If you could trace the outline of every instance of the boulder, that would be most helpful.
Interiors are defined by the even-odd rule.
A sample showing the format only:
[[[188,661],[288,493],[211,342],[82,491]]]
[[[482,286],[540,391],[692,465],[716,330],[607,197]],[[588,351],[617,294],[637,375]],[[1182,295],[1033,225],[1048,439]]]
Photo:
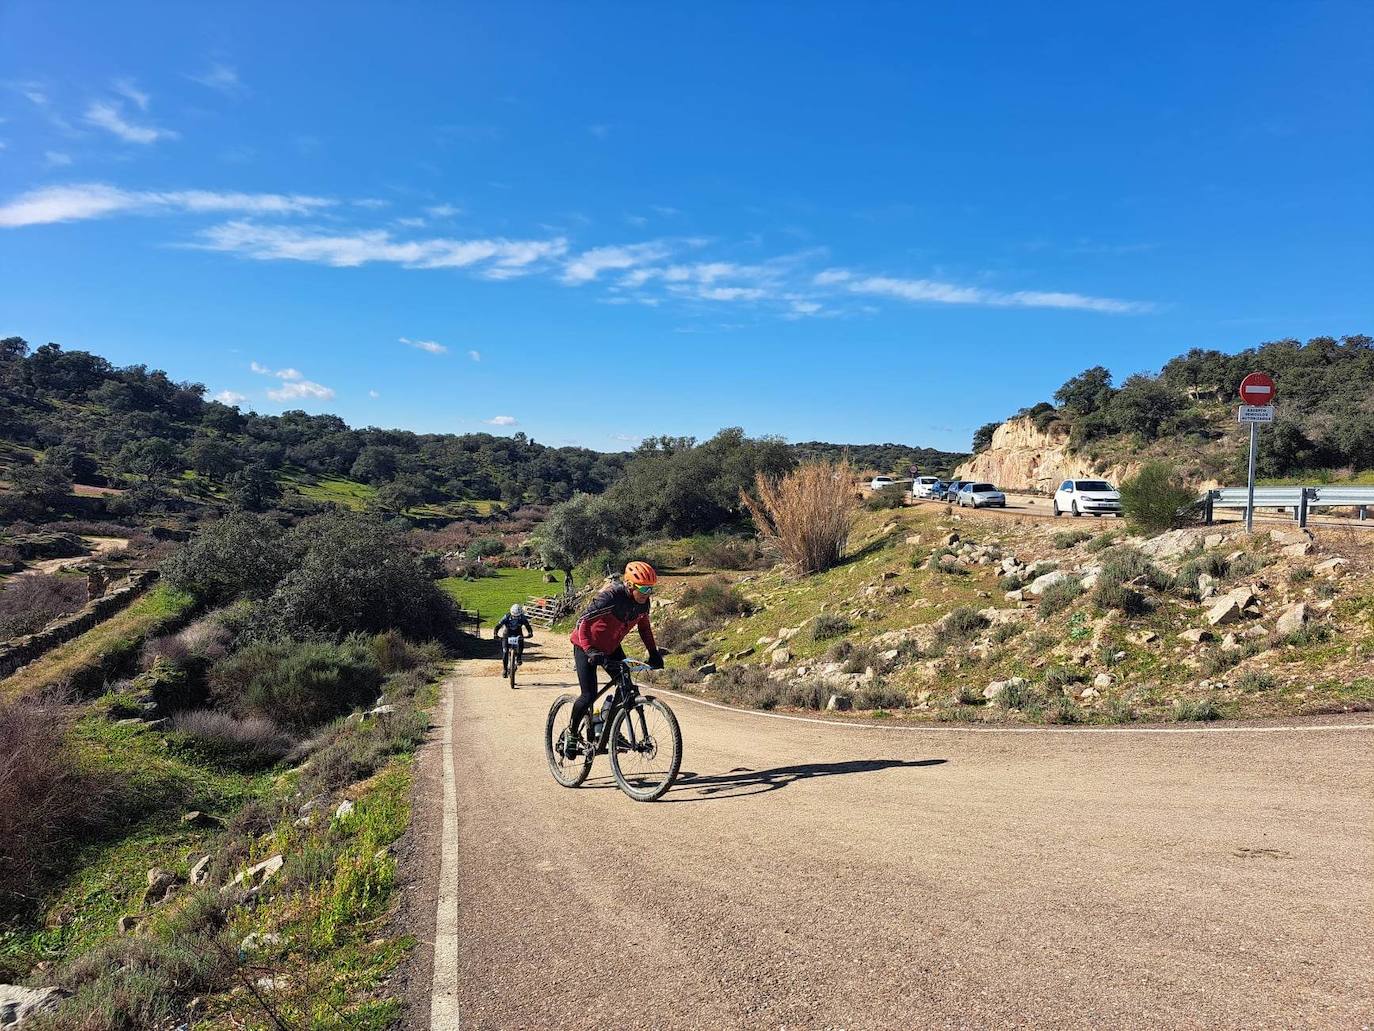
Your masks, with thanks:
[[[1110,688],[1114,682],[1113,676],[1110,673],[1104,672],[1096,674],[1091,687],[1100,690]]]
[[[1062,570],[1056,570],[1036,577],[1026,589],[1029,593],[1038,597],[1050,587],[1058,583],[1073,579],[1072,575]]]
[[[1342,566],[1347,565],[1347,559],[1337,556],[1318,563],[1313,566],[1313,572],[1318,575],[1329,576],[1338,576]]]
[[[1249,639],[1254,639],[1266,637],[1268,632],[1262,625],[1257,623],[1240,632],[1240,636]]]
[[[356,809],[356,804],[351,800],[345,799],[339,803],[335,811],[335,819],[341,820],[351,815]]]
[[[1198,577],[1198,590],[1199,598],[1203,600],[1210,598],[1215,594],[1216,586],[1216,578],[1210,574],[1202,573]]]
[[[0,983],[0,1027],[17,1027],[29,1018],[38,1014],[55,1010],[61,1000],[70,997],[72,993],[66,989],[55,987],[32,988]]]
[[[1281,550],[1284,556],[1292,558],[1297,558],[1304,557],[1311,554],[1315,551],[1315,545],[1310,541],[1303,541],[1284,546]]]
[[[370,717],[377,717],[391,715],[397,712],[396,706],[389,704],[384,704],[373,707],[367,714]]]
[[[941,544],[945,546],[952,546],[960,542],[960,534],[957,532],[950,532],[941,539]]]
[[[1091,701],[1101,697],[1101,693],[1096,687],[1090,686],[1082,690],[1078,697],[1082,701]]]
[[[196,885],[202,884],[208,879],[212,856],[206,853],[192,864],[190,871],[189,879],[191,884]]]
[[[1286,609],[1279,617],[1275,626],[1275,632],[1281,636],[1286,636],[1301,629],[1308,619],[1307,605],[1302,602],[1297,602]]]
[[[138,915],[124,915],[119,918],[117,922],[117,931],[120,935],[125,936],[132,934],[138,927],[141,923],[143,918]]]
[[[259,887],[264,884],[280,871],[284,863],[284,856],[277,854],[237,874],[231,882],[231,886],[243,886],[251,888]]]
[[[1220,533],[1207,534],[1204,538],[1204,548],[1209,549],[1221,546],[1226,540],[1225,535]]]
[[[1295,545],[1310,544],[1314,536],[1309,530],[1302,528],[1272,528],[1269,533],[1270,540],[1275,543],[1286,547]]]
[[[1020,589],[1005,592],[1005,598],[1010,601],[1016,602],[1020,602],[1024,600],[1024,591]]]
[[[789,648],[784,645],[772,650],[770,654],[770,661],[772,665],[777,666],[783,665],[791,661],[792,654]]]
[[[828,700],[826,706],[826,711],[846,711],[852,709],[852,701],[848,696],[840,694],[832,694]]]
[[[147,870],[147,886],[143,901],[145,909],[162,901],[172,893],[180,883],[180,877],[173,872],[158,868]]]
[[[1210,630],[1203,628],[1192,628],[1179,633],[1178,637],[1183,640],[1196,644],[1205,641],[1213,640],[1215,635]]]
[[[1207,612],[1206,619],[1211,626],[1219,626],[1241,621],[1243,617],[1243,607],[1234,597],[1228,596],[1222,599]]]
[[[200,810],[186,812],[180,820],[184,825],[197,829],[215,829],[223,827],[223,822],[217,818]]]
[[[1141,552],[1152,558],[1159,559],[1170,559],[1180,557],[1186,553],[1193,544],[1195,537],[1190,531],[1182,529],[1167,532],[1141,542],[1138,547]]]

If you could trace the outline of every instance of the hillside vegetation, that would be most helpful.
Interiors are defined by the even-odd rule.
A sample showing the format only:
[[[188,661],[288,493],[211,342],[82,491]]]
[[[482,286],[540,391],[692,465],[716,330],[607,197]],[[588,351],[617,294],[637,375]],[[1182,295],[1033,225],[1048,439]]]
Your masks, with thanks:
[[[1196,481],[1243,483],[1247,433],[1234,422],[1238,387],[1246,373],[1267,371],[1276,381],[1278,421],[1264,430],[1257,472],[1264,478],[1299,478],[1309,482],[1351,478],[1374,467],[1374,339],[1360,335],[1339,338],[1316,337],[1304,344],[1292,339],[1272,342],[1234,354],[1196,348],[1167,362],[1158,374],[1136,373],[1115,386],[1107,368],[1093,367],[1067,380],[1049,401],[1027,407],[1014,415],[1043,436],[1026,442],[1025,448],[1043,453],[1062,447],[1064,475],[1129,468],[1149,458],[1167,458]],[[1000,422],[982,425],[973,438],[975,459],[991,447]],[[1025,462],[1007,461],[1006,468],[1021,468]],[[1010,488],[1034,485],[1009,482]]]

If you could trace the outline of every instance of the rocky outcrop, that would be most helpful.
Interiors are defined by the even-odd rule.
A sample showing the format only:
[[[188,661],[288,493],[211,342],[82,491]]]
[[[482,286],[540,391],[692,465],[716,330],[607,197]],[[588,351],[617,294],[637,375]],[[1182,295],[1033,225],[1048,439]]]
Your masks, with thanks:
[[[62,999],[69,997],[71,993],[63,989],[54,987],[31,988],[7,984],[0,984],[0,1027],[8,1028],[21,1026],[29,1017],[54,1010]]]
[[[1024,417],[1011,419],[1003,423],[994,431],[990,448],[975,455],[955,469],[955,476],[962,479],[989,481],[1004,489],[1051,491],[1066,478],[1103,477],[1117,484],[1137,470],[1131,464],[1097,466],[1085,455],[1069,453],[1068,427],[1062,423],[1051,423],[1044,432],[1036,427],[1033,419]]]

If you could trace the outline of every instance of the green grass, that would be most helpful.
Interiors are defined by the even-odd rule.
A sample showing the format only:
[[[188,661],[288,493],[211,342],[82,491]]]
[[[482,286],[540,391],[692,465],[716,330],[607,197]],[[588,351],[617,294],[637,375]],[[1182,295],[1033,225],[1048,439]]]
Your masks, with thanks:
[[[555,573],[559,583],[547,584],[543,581],[544,573],[539,570],[515,569],[498,569],[495,576],[470,581],[452,577],[438,581],[439,586],[467,609],[476,610],[485,624],[492,624],[515,603],[524,604],[530,596],[550,596],[561,592],[563,573]]]
[[[166,586],[156,586],[126,608],[80,636],[50,651],[0,682],[0,698],[21,697],[34,694],[100,668],[111,670],[120,663],[132,657],[147,637],[174,623],[194,606],[194,599],[189,595]]]
[[[286,475],[281,481],[283,488],[292,490],[308,499],[331,503],[352,510],[363,510],[375,499],[377,492],[373,486],[341,477],[314,477],[301,473]]]
[[[85,951],[116,936],[116,922],[121,915],[139,912],[148,868],[159,866],[185,875],[189,872],[188,854],[207,850],[216,832],[189,828],[180,823],[180,814],[193,808],[226,817],[248,800],[266,796],[271,788],[271,774],[250,775],[203,766],[164,742],[164,737],[175,745],[178,735],[162,735],[134,725],[119,726],[105,717],[99,704],[73,725],[69,737],[83,768],[107,775],[118,787],[118,804],[124,821],[119,835],[92,843],[70,854],[60,888],[42,903],[47,914],[70,913],[70,918],[46,927],[40,912],[37,926],[12,928],[0,935],[0,964],[26,967],[42,959],[58,959]]]

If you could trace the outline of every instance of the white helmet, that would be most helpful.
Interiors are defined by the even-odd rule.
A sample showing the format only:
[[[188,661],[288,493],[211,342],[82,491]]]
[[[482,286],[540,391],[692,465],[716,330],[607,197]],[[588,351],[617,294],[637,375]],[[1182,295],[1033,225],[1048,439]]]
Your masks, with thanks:
[[[520,617],[524,615],[523,607],[519,603],[511,605],[509,612],[511,616]]]

